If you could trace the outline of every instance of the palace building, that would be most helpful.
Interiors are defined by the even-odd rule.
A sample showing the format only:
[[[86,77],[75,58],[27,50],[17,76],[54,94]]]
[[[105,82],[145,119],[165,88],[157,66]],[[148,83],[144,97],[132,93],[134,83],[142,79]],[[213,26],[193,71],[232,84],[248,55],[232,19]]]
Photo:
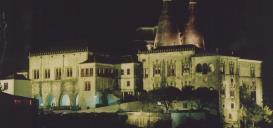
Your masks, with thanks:
[[[184,30],[179,30],[172,20],[168,11],[173,5],[172,0],[163,0],[163,10],[159,20],[159,25],[152,31],[155,33],[153,41],[147,41],[147,48],[139,50],[138,53],[129,56],[115,57],[105,54],[93,52],[86,48],[67,50],[60,50],[41,52],[33,52],[29,54],[29,60],[28,77],[30,81],[32,97],[38,99],[40,107],[63,107],[78,106],[82,109],[93,108],[102,103],[105,96],[108,98],[107,104],[113,104],[119,102],[119,99],[127,96],[139,94],[143,90],[148,91],[167,86],[172,86],[181,89],[186,86],[192,86],[195,88],[202,87],[206,87],[213,90],[218,90],[219,94],[219,108],[222,119],[227,127],[240,127],[240,88],[244,86],[258,105],[262,106],[263,102],[262,80],[261,69],[262,61],[257,60],[245,59],[232,55],[222,55],[218,53],[212,54],[206,52],[203,38],[201,34],[196,31],[194,24],[195,20],[194,15],[194,11],[197,1],[193,0],[189,0],[189,10],[191,14]],[[112,92],[105,94],[108,90]]]

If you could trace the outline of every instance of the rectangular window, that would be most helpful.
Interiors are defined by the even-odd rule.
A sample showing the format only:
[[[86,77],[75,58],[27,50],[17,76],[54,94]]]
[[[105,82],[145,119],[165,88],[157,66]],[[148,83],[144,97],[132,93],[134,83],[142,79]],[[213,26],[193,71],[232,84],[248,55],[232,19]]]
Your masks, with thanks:
[[[232,89],[232,91],[230,91],[230,97],[235,97],[235,93]]]
[[[45,74],[44,78],[46,79],[49,79],[50,77],[50,69],[45,69],[44,76]]]
[[[127,75],[130,75],[130,69],[127,69]]]
[[[37,69],[36,68],[33,72],[33,79],[39,79],[39,70]]]
[[[190,73],[190,64],[182,64],[182,75],[185,73],[186,74]]]
[[[130,81],[127,81],[127,87],[131,86],[130,85]]]
[[[86,68],[85,71],[85,75],[86,77],[90,76],[90,72],[88,68]]]
[[[84,77],[85,75],[84,71],[86,70],[82,69],[81,70],[81,77]]]
[[[146,67],[144,70],[144,78],[148,78],[148,69]]]
[[[8,88],[8,83],[4,83],[4,90],[7,90]]]
[[[93,68],[88,69],[90,70],[90,76],[93,76]]]
[[[124,71],[125,70],[121,69],[121,75],[124,75]]]
[[[222,62],[220,65],[220,72],[221,74],[225,74],[225,63]]]
[[[160,65],[154,65],[153,70],[153,74],[156,75],[160,75],[161,71]]]
[[[231,61],[229,65],[230,71],[230,75],[234,75],[234,63],[232,62]]]
[[[55,73],[55,78],[56,80],[60,80],[61,78],[61,68],[56,68]]]
[[[91,89],[91,85],[90,81],[86,81],[85,84],[85,91],[90,91]]]
[[[67,77],[72,77],[73,74],[72,69],[73,68],[67,68],[66,72],[67,70]]]
[[[231,109],[234,109],[234,103],[231,103]]]

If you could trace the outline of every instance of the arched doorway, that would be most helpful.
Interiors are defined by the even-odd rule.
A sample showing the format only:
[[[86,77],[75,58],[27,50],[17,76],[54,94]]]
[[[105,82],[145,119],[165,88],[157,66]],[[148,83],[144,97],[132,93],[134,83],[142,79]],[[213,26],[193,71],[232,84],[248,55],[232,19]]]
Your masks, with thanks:
[[[56,106],[56,99],[51,95],[49,95],[47,101],[48,99],[48,106],[52,107]]]
[[[70,106],[71,104],[70,105],[70,100],[69,95],[65,94],[67,95],[63,95],[61,98],[60,106]]]
[[[44,106],[42,97],[38,95],[37,94],[34,98],[39,101],[38,102],[38,103],[40,107]]]

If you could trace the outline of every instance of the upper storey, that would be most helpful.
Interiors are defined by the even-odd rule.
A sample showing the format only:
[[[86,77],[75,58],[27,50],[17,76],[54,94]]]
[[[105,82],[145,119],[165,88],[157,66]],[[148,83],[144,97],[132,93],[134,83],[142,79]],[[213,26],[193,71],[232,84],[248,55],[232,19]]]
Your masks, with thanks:
[[[77,68],[77,64],[81,63],[87,60],[89,55],[94,53],[88,52],[87,48],[85,49],[68,50],[64,51],[55,51],[47,52],[31,53],[29,56],[29,78],[33,79],[48,80],[55,80],[60,79],[65,75],[60,75],[64,72],[67,72],[68,76],[72,78],[77,76],[77,72],[76,74]]]

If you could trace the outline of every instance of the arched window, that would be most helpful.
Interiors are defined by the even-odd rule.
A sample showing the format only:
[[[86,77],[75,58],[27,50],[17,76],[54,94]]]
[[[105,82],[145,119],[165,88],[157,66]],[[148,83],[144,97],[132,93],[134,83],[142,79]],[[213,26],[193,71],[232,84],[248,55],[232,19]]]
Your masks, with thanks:
[[[208,64],[204,63],[203,66],[203,74],[207,74],[209,70]]]
[[[203,69],[201,64],[197,64],[196,68],[196,72],[199,73],[200,73],[204,70]]]
[[[229,119],[232,119],[232,114],[229,113]]]

